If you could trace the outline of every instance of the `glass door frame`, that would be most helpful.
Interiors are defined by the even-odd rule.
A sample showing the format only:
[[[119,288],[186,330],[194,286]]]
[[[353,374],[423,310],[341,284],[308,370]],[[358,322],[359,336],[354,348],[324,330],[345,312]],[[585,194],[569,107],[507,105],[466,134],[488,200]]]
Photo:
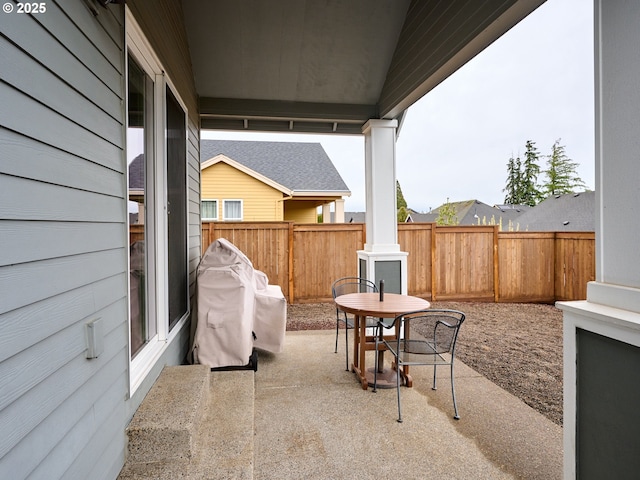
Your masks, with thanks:
[[[190,313],[188,266],[188,238],[185,261],[187,270],[186,288],[187,294],[187,311],[170,330],[169,325],[168,293],[169,289],[168,268],[168,242],[167,201],[166,90],[170,89],[172,94],[183,110],[185,117],[185,161],[188,162],[188,109],[172,83],[165,74],[161,64],[127,6],[125,24],[127,44],[125,60],[126,77],[125,86],[128,99],[128,56],[131,55],[138,65],[154,82],[153,154],[151,158],[145,158],[145,184],[149,186],[150,193],[145,191],[145,227],[148,237],[146,241],[146,311],[150,322],[154,322],[157,334],[149,339],[135,357],[131,359],[131,331],[130,327],[128,348],[130,397],[136,391],[168,346],[187,323]],[[186,228],[188,235],[188,164],[185,173],[185,181],[186,210],[185,214]],[[125,209],[128,204],[128,192],[126,196]],[[132,321],[129,315],[128,324]],[[125,133],[128,127],[128,118]]]

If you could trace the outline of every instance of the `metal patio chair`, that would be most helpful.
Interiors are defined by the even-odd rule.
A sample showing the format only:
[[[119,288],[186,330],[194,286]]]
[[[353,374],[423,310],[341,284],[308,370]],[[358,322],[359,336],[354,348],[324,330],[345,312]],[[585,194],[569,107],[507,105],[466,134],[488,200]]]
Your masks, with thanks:
[[[378,289],[374,282],[358,277],[344,277],[335,281],[332,285],[332,295],[334,300],[339,296],[352,293],[377,293]],[[336,327],[335,348],[334,353],[337,353],[339,329],[340,322],[345,324],[346,370],[349,370],[348,360],[349,356],[348,331],[354,328],[355,319],[352,316],[341,310],[336,305]],[[377,320],[367,317],[366,322],[367,328],[375,328],[377,325]]]
[[[433,384],[432,389],[436,390],[436,378],[437,368],[441,366],[450,366],[451,386],[455,420],[459,419],[455,393],[454,374],[454,364],[456,344],[460,328],[465,319],[465,313],[453,310],[445,310],[427,309],[419,311],[408,312],[398,316],[391,322],[385,322],[381,319],[378,323],[376,334],[376,366],[380,349],[378,347],[381,342],[394,357],[394,365],[398,373],[397,380],[398,422],[402,422],[400,394],[400,379],[405,366],[412,367],[424,365],[433,365]],[[396,327],[398,334],[396,339],[383,338],[383,330]],[[374,393],[376,386],[378,369],[376,367],[374,375]]]

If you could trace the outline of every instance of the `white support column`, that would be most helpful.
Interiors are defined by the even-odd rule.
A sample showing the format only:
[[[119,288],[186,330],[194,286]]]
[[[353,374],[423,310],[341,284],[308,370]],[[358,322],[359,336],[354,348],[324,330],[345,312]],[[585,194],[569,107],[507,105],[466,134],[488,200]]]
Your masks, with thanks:
[[[564,479],[570,479],[595,466],[607,471],[606,478],[621,478],[628,471],[638,471],[637,451],[629,448],[640,435],[636,400],[640,394],[637,380],[638,370],[630,366],[640,364],[640,250],[638,246],[640,223],[636,222],[640,176],[640,164],[637,157],[640,146],[640,51],[637,47],[640,42],[640,3],[621,0],[595,0],[595,32],[596,216],[596,280],[588,284],[586,301],[557,303],[564,312],[564,422]],[[591,362],[599,365],[604,359],[605,365],[598,373],[586,367]],[[615,406],[599,400],[604,392],[615,401]],[[602,476],[602,472],[592,472],[593,476]],[[596,384],[597,389],[587,387]]]
[[[407,294],[407,252],[401,252],[397,237],[396,174],[395,155],[397,120],[373,120],[368,121],[363,128],[365,140],[366,236],[364,250],[358,252],[358,267],[359,275],[379,284],[380,280],[385,280],[385,290],[389,292]]]
[[[343,199],[339,199],[334,202],[335,208],[335,223],[344,223],[345,221],[345,209],[344,211],[345,200]]]
[[[364,250],[370,252],[399,252],[400,248],[397,239],[396,177],[395,152],[397,120],[370,120],[364,126],[363,131],[365,138],[365,177],[366,199],[366,241]]]
[[[331,204],[327,203],[322,205],[322,215],[323,219],[322,223],[331,223],[331,218],[330,205]]]

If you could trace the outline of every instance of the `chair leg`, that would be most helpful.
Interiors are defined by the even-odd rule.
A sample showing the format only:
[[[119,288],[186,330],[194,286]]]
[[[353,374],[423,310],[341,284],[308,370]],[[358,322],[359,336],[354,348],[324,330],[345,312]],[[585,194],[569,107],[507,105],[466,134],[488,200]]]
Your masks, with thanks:
[[[455,392],[454,369],[453,362],[453,358],[450,366],[451,370],[451,383],[452,395],[454,410],[454,419],[459,420],[460,418],[458,412]],[[437,366],[433,364],[434,373],[432,390],[437,390],[436,385],[436,372]]]
[[[349,356],[348,351],[349,353],[348,338],[349,325],[345,322],[345,347],[346,367],[346,371],[349,371],[349,364],[348,359],[349,361]]]
[[[335,344],[335,348],[334,353],[337,353],[338,342],[339,326],[339,321],[340,320],[336,319],[336,329]]]
[[[403,423],[401,412],[400,386],[400,379],[401,375],[400,372],[402,367],[400,365],[398,358],[396,358],[396,364],[397,372],[396,377],[397,389],[398,413],[398,417],[397,422],[399,423]]]
[[[375,358],[374,363],[376,366],[376,368],[374,368],[374,381],[372,393],[377,393],[377,378],[378,368],[377,368],[379,355],[378,346],[379,345],[378,334],[376,330],[375,337],[375,348],[374,352]]]
[[[451,367],[451,382],[452,394],[454,409],[454,419],[459,420],[460,418],[458,412],[455,393],[454,378],[454,369],[453,362],[452,360]]]
[[[436,390],[436,373],[437,365],[434,364],[433,367],[433,373],[434,371],[433,379],[433,383],[432,390]]]

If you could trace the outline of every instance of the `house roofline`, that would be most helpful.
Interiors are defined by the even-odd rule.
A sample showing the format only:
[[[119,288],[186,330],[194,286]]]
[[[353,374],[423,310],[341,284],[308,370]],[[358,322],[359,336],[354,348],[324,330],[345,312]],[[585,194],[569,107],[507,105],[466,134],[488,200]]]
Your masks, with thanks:
[[[298,196],[303,196],[326,197],[350,197],[352,192],[348,191],[324,191],[326,190],[321,191],[303,190],[294,190],[291,195],[295,197]]]
[[[266,184],[288,196],[293,196],[293,191],[284,186],[261,174],[230,158],[223,154],[218,154],[218,155],[201,163],[201,171],[202,171],[211,166],[222,162]]]

